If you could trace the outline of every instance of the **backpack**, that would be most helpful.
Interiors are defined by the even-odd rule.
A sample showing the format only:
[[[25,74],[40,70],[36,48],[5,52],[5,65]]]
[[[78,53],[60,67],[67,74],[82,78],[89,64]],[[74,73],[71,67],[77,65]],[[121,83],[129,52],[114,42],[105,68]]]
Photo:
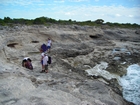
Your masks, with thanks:
[[[46,44],[42,44],[41,47],[41,48],[43,51],[44,53],[47,49],[47,48]]]
[[[51,58],[52,57],[48,56],[48,60],[47,63],[50,64],[51,64]]]

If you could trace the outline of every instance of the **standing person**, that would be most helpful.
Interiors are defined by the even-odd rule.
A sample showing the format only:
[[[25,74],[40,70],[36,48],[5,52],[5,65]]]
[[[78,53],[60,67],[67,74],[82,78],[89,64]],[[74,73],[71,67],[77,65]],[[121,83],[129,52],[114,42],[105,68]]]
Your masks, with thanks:
[[[45,71],[43,67],[43,59],[45,55],[45,54],[41,48],[40,53],[41,51],[41,57],[40,61],[42,66],[42,71],[40,73],[46,72]]]
[[[47,45],[47,50],[49,53],[52,45],[52,42],[50,38],[48,38]]]
[[[47,53],[44,54],[43,63],[43,69],[47,74],[48,72],[48,58]]]

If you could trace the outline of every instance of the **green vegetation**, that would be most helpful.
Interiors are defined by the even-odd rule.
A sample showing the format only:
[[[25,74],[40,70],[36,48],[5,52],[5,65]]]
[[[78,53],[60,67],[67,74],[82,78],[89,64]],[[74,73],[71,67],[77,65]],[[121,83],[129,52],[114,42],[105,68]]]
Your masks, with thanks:
[[[47,25],[54,24],[69,25],[73,24],[82,25],[97,26],[101,26],[105,25],[107,26],[114,27],[129,28],[140,28],[140,25],[136,24],[137,23],[132,24],[128,23],[124,24],[125,23],[116,23],[106,22],[105,24],[103,19],[98,19],[94,21],[89,20],[85,21],[80,21],[82,22],[78,21],[72,21],[71,19],[67,20],[56,20],[51,18],[45,17],[41,17],[34,19],[25,19],[21,18],[17,19],[12,19],[9,17],[4,17],[4,19],[1,19],[0,17],[0,25],[4,26],[9,25],[7,26],[12,26],[14,24],[29,25],[42,25],[40,24]]]

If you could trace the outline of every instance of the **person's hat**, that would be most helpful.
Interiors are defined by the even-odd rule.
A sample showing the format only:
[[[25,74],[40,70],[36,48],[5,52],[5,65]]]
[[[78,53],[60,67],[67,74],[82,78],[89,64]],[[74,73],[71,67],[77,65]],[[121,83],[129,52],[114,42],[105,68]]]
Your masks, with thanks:
[[[44,55],[47,55],[47,53],[44,53]]]

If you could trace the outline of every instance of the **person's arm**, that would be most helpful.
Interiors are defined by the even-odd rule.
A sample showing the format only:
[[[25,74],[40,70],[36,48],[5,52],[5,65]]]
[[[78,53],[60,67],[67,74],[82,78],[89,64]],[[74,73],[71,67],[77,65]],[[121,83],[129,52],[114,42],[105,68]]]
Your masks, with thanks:
[[[43,56],[41,56],[41,62],[43,60]]]
[[[41,61],[42,61],[44,57],[44,53],[42,53],[41,56]]]

